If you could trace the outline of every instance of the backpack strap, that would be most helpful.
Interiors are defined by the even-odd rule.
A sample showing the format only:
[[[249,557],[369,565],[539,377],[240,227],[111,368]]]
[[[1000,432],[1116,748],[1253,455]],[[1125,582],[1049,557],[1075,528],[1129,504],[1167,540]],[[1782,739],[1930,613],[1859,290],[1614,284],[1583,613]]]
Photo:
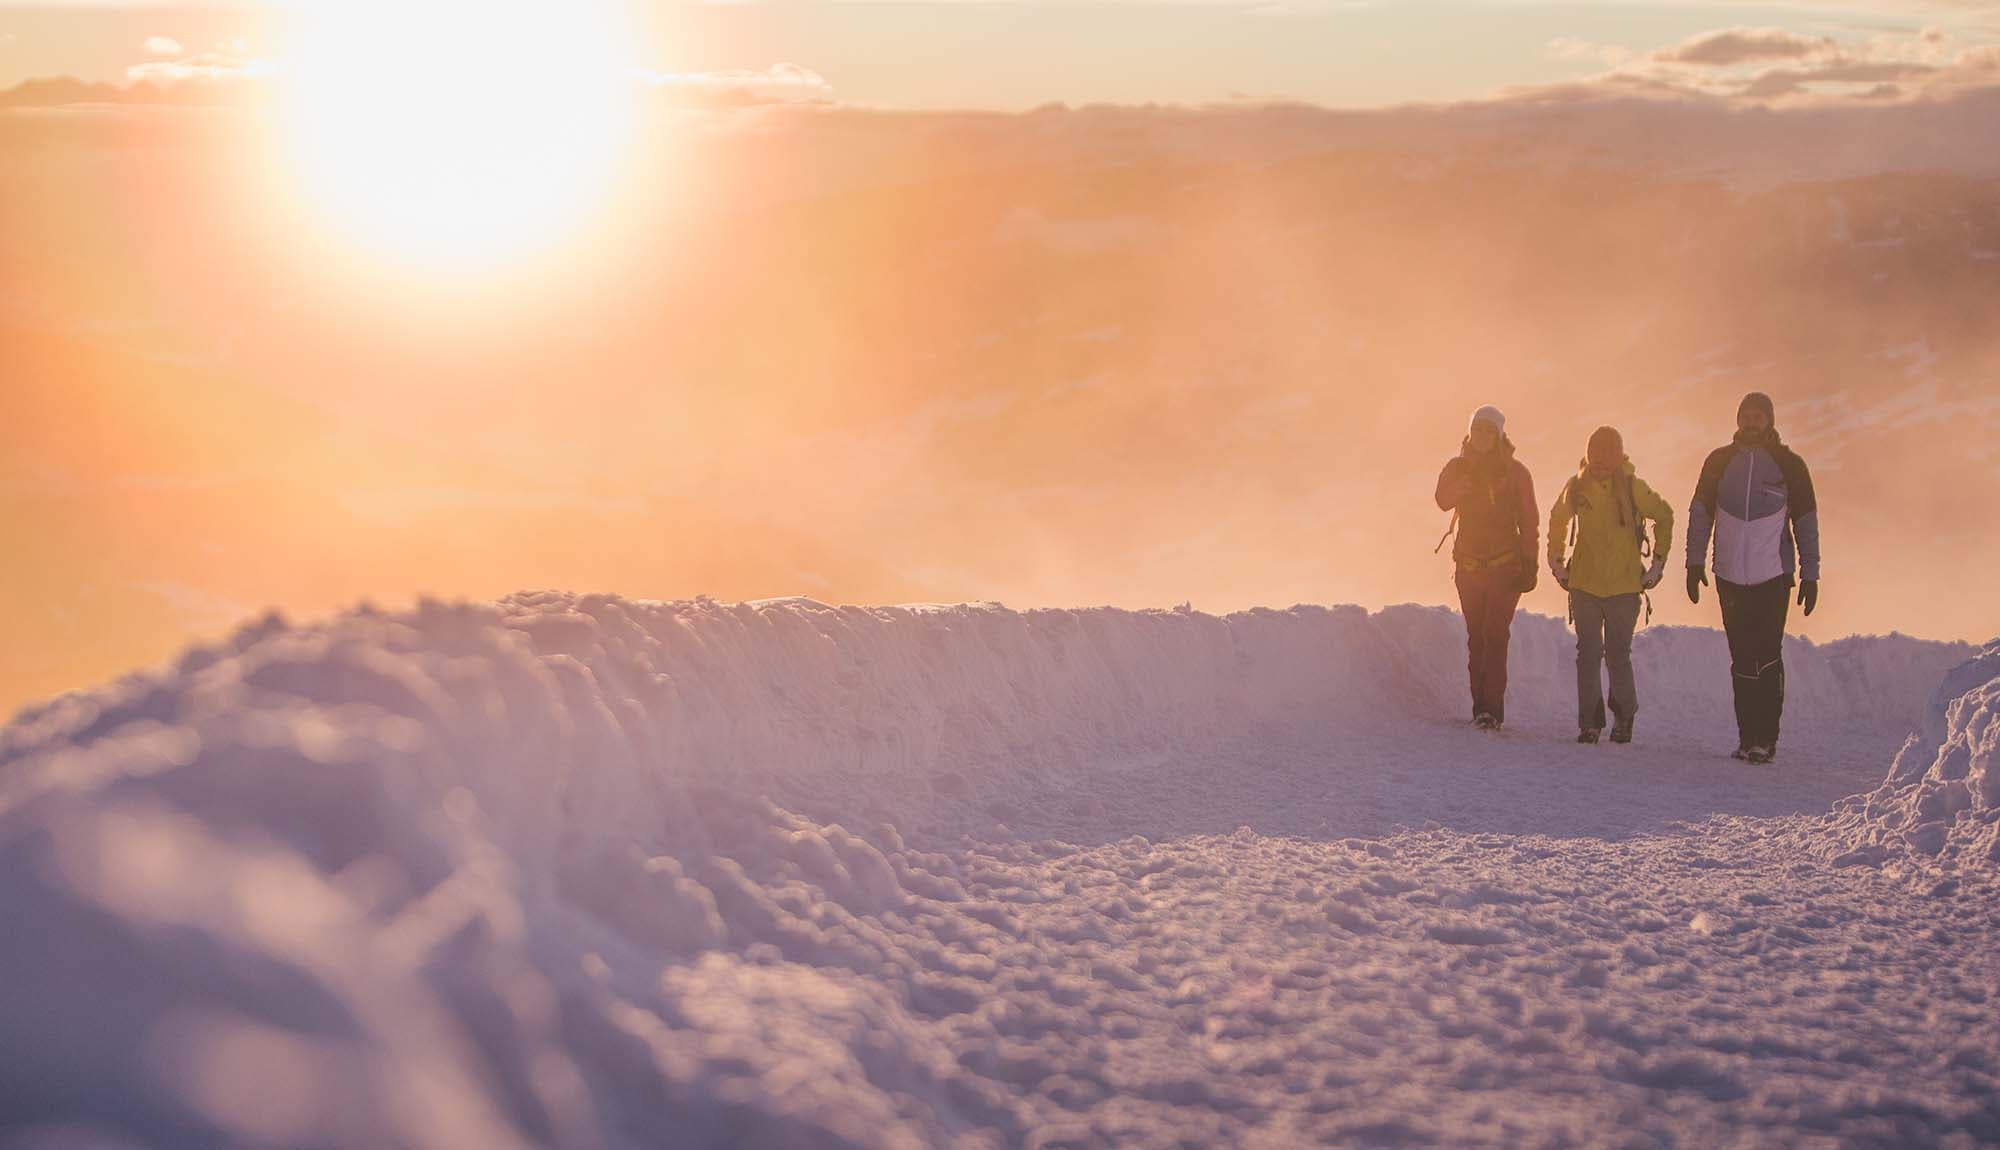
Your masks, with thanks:
[[[1563,497],[1570,513],[1570,521],[1568,525],[1568,536],[1564,553],[1565,563],[1573,559],[1578,536],[1579,518],[1576,496],[1577,479],[1573,475],[1565,484]]]
[[[1445,543],[1450,540],[1455,531],[1459,521],[1459,513],[1455,508],[1451,515],[1447,529],[1434,549],[1434,555],[1440,553]]]
[[[1653,545],[1645,525],[1638,514],[1636,502],[1635,480],[1633,476],[1621,474],[1621,487],[1623,494],[1623,506],[1629,514],[1631,526],[1642,562],[1650,559],[1653,554]]]

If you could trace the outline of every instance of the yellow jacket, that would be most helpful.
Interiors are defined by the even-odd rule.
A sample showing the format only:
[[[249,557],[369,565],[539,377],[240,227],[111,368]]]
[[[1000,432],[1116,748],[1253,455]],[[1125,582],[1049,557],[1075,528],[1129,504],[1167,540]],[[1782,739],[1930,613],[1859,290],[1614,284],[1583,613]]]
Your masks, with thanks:
[[[1552,568],[1564,563],[1572,519],[1577,527],[1574,550],[1567,556],[1568,588],[1598,597],[1640,593],[1647,561],[1641,556],[1641,523],[1650,520],[1653,526],[1652,555],[1668,556],[1672,543],[1673,511],[1668,503],[1636,476],[1629,460],[1614,476],[1599,480],[1583,469],[1565,485],[1552,508],[1547,535],[1548,560]]]

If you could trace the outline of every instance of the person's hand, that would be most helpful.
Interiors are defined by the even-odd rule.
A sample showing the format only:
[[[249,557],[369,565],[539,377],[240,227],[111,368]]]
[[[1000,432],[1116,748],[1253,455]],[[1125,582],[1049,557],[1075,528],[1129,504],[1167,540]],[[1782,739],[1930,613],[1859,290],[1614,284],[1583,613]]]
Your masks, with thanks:
[[[1665,562],[1664,557],[1656,556],[1642,578],[1642,589],[1649,591],[1657,586],[1663,579]]]
[[[1551,560],[1549,567],[1551,575],[1556,584],[1566,592],[1569,588],[1569,576],[1567,564]]]
[[[1803,608],[1804,616],[1810,616],[1816,606],[1818,595],[1818,579],[1807,579],[1800,582],[1798,596],[1798,602]]]
[[[1538,584],[1538,569],[1530,562],[1522,564],[1522,574],[1520,582],[1520,594],[1525,595],[1534,591]]]
[[[1692,566],[1687,569],[1686,591],[1690,602],[1698,604],[1700,600],[1700,588],[1708,583],[1705,568],[1698,566]]]

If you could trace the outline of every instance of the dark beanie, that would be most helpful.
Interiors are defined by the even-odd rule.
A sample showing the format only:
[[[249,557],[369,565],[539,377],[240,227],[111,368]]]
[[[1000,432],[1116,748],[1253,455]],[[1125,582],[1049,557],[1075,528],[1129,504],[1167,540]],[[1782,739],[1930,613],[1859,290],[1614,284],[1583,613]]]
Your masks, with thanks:
[[[1586,461],[1600,461],[1606,464],[1621,462],[1625,459],[1621,435],[1614,427],[1602,426],[1592,433],[1588,442],[1586,456]]]
[[[1775,415],[1773,402],[1765,393],[1753,391],[1745,395],[1739,404],[1738,413],[1739,418],[1744,410],[1754,407],[1762,411],[1766,416],[1768,422],[1775,426]]]

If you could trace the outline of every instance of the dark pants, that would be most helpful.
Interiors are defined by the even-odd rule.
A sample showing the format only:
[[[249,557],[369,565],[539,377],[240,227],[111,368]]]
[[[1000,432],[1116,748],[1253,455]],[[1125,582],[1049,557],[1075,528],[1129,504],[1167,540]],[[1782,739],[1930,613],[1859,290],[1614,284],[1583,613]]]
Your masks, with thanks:
[[[1519,563],[1510,562],[1497,566],[1480,568],[1461,566],[1455,578],[1468,637],[1469,675],[1474,717],[1483,712],[1503,721],[1510,628],[1521,595]]]
[[[1731,659],[1733,695],[1741,746],[1777,747],[1784,696],[1783,640],[1791,595],[1790,578],[1781,577],[1749,586],[1717,580],[1717,587]]]
[[[1599,597],[1572,590],[1570,597],[1570,608],[1577,635],[1576,664],[1580,729],[1602,730],[1607,723],[1602,671],[1608,665],[1610,676],[1610,711],[1621,720],[1629,720],[1637,710],[1636,688],[1631,659],[1631,647],[1641,605],[1641,594]]]

